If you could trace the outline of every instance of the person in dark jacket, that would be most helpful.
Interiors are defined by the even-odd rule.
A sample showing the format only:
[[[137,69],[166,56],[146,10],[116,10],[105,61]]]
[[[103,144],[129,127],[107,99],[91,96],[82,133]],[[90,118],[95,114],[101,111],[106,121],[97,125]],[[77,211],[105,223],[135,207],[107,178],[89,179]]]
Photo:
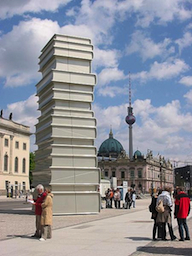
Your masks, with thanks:
[[[154,238],[152,238],[154,241],[157,240],[156,237],[157,230],[159,225],[158,226],[157,220],[156,222],[158,212],[156,210],[157,196],[161,194],[162,190],[159,190],[158,195],[157,194],[153,195],[151,199],[151,203],[149,209],[150,207],[150,212],[152,213],[151,218],[152,219],[154,220],[153,230],[152,237]]]
[[[126,208],[130,209],[131,195],[130,190],[129,188],[125,196],[125,208],[128,209]]]
[[[34,235],[31,237],[41,238],[42,230],[41,221],[41,217],[42,209],[41,205],[43,202],[47,194],[46,193],[45,191],[44,193],[44,189],[43,185],[39,184],[36,188],[36,189],[38,193],[38,195],[36,199],[34,199],[35,210],[36,220],[36,231]]]
[[[177,218],[179,234],[180,234],[180,238],[179,241],[190,240],[190,237],[187,223],[186,219],[190,212],[190,200],[189,196],[185,193],[181,187],[180,186],[177,190],[177,195],[175,199],[175,209],[174,214],[175,218]],[[183,228],[184,228],[186,235],[184,239],[184,235]]]

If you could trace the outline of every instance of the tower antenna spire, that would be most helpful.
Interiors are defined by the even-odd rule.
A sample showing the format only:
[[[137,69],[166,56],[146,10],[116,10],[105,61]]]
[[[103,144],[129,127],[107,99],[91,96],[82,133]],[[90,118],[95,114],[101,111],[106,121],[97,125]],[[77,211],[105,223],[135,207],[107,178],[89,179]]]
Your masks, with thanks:
[[[131,161],[133,157],[133,143],[132,130],[132,126],[135,122],[136,120],[134,116],[132,110],[134,109],[131,106],[131,82],[130,71],[129,74],[129,99],[128,114],[125,119],[126,122],[129,126],[129,157]]]
[[[131,81],[130,70],[129,73],[129,107],[131,107]]]

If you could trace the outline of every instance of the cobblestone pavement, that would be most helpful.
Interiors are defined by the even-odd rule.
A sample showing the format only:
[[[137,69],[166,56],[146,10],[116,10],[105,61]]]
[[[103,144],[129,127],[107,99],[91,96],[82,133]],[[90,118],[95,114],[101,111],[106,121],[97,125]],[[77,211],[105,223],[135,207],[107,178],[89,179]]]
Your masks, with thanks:
[[[25,208],[19,210],[17,215],[17,209],[13,209],[15,213],[0,213],[0,240],[5,240],[13,238],[18,237],[29,235],[34,233],[35,227],[35,217],[29,205],[29,208]],[[100,214],[94,215],[76,215],[54,216],[53,219],[53,230],[90,222],[103,219],[110,218],[121,215],[128,214],[134,211],[140,211],[144,209],[148,210],[148,207],[150,199],[142,199],[137,201],[137,208],[129,210],[123,209],[102,209]],[[169,235],[167,235],[168,241],[162,241],[160,240],[156,241],[152,241],[143,247],[137,247],[137,251],[130,255],[133,256],[148,256],[152,255],[159,256],[165,255],[170,256],[177,255],[182,256],[192,256],[192,240],[188,241],[181,242],[177,240],[173,241],[170,240]],[[188,221],[189,231],[192,239],[192,216]],[[177,226],[174,230],[175,235],[179,238]],[[151,228],[153,224],[153,220],[150,219],[150,212],[149,214],[149,221],[151,221]]]
[[[12,211],[5,213],[0,213],[0,241],[3,240],[13,238],[17,236],[23,236],[33,234],[35,230],[35,218],[34,214],[31,209],[30,205],[29,203],[29,208],[24,208],[19,210],[14,208]],[[140,210],[145,209],[148,204],[149,199],[141,199],[143,200],[138,200],[137,207],[134,209],[129,210],[125,209],[102,209],[100,213],[95,215],[71,215],[57,216],[53,216],[53,230],[67,227],[85,223],[93,221],[102,219],[109,218],[125,214],[134,210],[135,212]],[[16,200],[22,200],[21,198]]]
[[[137,251],[130,255],[133,256],[153,256],[151,255],[160,256],[166,255],[169,256],[178,256],[176,255],[183,256],[192,256],[192,240],[188,241],[183,241],[185,242],[178,241],[178,239],[174,241],[172,241],[169,239],[169,235],[167,235],[168,241],[160,241],[162,240],[154,241],[150,242],[147,246],[139,248],[137,248]],[[191,218],[187,220],[188,225],[190,234],[191,234],[191,240],[192,238],[192,216]],[[178,229],[176,226],[174,229],[174,233],[179,239]]]

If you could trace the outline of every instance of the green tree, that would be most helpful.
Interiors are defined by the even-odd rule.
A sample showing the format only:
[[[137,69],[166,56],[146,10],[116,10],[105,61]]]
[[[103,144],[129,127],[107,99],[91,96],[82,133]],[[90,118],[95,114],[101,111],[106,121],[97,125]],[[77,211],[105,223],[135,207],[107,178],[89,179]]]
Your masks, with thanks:
[[[32,172],[35,168],[35,154],[36,153],[32,152],[30,154],[30,166],[29,177],[30,187],[31,189],[31,185],[33,180],[33,176]]]

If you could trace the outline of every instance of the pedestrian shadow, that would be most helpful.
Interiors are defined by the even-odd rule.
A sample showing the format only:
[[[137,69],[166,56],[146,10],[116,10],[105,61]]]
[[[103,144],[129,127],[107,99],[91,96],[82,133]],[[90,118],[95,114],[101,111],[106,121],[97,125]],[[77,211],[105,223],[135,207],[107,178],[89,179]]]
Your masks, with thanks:
[[[125,239],[130,239],[134,241],[151,241],[151,239],[147,237],[125,237]]]
[[[9,239],[14,238],[19,238],[32,239],[38,239],[30,236],[32,235],[7,235],[8,240]]]
[[[16,210],[10,209],[6,210],[0,209],[0,214],[10,214],[25,215],[34,215],[34,212],[31,210],[26,209],[24,210],[19,210],[21,209]]]
[[[159,254],[164,255],[168,254],[171,255],[176,255],[191,256],[192,254],[192,248],[182,248],[166,247],[167,246],[163,247],[150,246],[147,246],[143,247],[139,247],[137,248],[137,252],[142,252],[147,253],[151,255]]]

